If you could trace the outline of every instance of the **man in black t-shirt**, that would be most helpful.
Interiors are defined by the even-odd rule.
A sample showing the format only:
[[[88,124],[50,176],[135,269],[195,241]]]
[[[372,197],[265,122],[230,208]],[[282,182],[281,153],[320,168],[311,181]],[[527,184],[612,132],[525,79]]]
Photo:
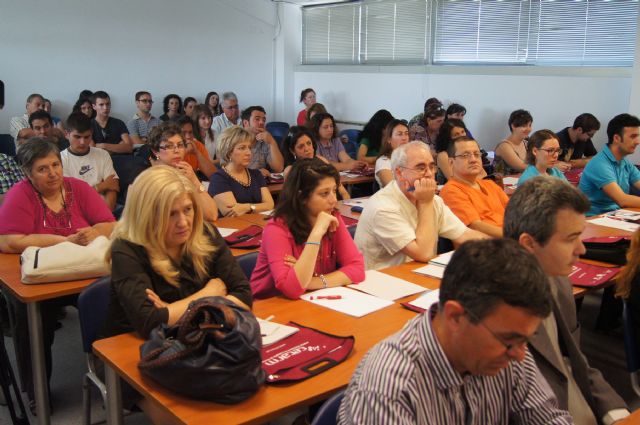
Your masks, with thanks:
[[[585,167],[588,161],[598,153],[593,144],[592,139],[595,134],[600,128],[600,123],[595,116],[589,113],[584,113],[575,118],[573,127],[568,127],[556,133],[559,140],[561,151],[559,158],[558,169],[563,167],[568,168],[568,166],[581,168]]]
[[[95,143],[95,147],[107,150],[110,154],[119,153],[132,153],[133,145],[126,125],[122,120],[115,118],[109,116],[111,105],[109,95],[103,91],[96,91],[91,97],[92,108],[96,111],[96,116],[92,120],[92,125],[93,139]]]

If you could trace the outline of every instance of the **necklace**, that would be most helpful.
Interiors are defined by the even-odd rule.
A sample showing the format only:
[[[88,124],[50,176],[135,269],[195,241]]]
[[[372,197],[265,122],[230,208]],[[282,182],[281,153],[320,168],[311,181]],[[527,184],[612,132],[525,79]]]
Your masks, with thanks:
[[[250,172],[245,167],[245,171],[247,176],[248,183],[243,182],[234,176],[227,170],[227,166],[226,165],[222,167],[225,172],[230,177],[239,184],[244,187],[250,187],[252,181]]]
[[[62,186],[60,189],[60,193],[63,210],[56,212],[52,210],[45,204],[44,199],[40,191],[36,189],[34,185],[29,181],[37,195],[43,209],[43,228],[49,228],[55,231],[65,229],[71,229],[71,217],[68,211]],[[53,223],[47,223],[47,216],[49,212],[51,216],[49,221]]]

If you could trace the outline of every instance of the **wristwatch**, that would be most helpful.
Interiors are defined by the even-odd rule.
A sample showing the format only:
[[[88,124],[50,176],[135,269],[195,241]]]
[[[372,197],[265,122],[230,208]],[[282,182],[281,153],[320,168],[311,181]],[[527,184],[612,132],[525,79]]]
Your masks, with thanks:
[[[250,204],[250,207],[251,213],[254,213],[256,209],[256,205],[254,204]]]
[[[198,189],[199,193],[202,193],[206,191],[206,190],[203,184],[200,184],[199,188]]]

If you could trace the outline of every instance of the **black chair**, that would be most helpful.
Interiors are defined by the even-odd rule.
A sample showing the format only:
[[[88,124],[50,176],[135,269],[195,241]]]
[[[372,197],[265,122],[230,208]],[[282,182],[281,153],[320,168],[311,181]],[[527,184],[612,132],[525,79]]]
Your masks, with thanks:
[[[258,256],[258,251],[249,253],[236,257],[236,260],[242,269],[247,278],[250,279],[256,264]]]
[[[9,156],[15,157],[16,153],[14,139],[10,134],[0,134],[0,152]]]
[[[337,424],[337,417],[339,409],[342,399],[344,395],[344,391],[341,391],[330,398],[326,401],[318,411],[315,416],[313,420],[311,425],[333,425]]]
[[[630,377],[632,387],[636,395],[640,397],[640,360],[638,348],[636,342],[636,331],[634,328],[632,317],[632,313],[625,300],[623,307],[623,311],[622,315],[623,319],[624,337],[624,344],[626,357],[627,367]]]
[[[119,178],[120,190],[117,199],[117,203],[121,205],[125,204],[127,192],[129,186],[141,172],[148,168],[148,165],[144,163],[144,160],[131,154],[116,154],[111,156],[114,168]]]
[[[8,408],[13,425],[29,425],[29,421],[17,382],[6,349],[4,342],[4,337],[0,330],[0,388],[4,397],[4,401]],[[14,404],[14,399],[17,404],[19,411],[16,411],[16,407]],[[13,388],[13,396],[10,389]],[[0,293],[0,297],[4,296]]]
[[[96,362],[97,359],[93,353],[92,346],[104,324],[106,318],[110,296],[110,275],[97,280],[83,290],[78,299],[77,305],[79,312],[79,316],[83,347],[86,356],[87,364],[87,371],[83,377],[83,424],[88,425],[91,423],[91,384],[95,385],[99,390],[103,400],[106,406],[106,386],[99,377],[97,373]]]

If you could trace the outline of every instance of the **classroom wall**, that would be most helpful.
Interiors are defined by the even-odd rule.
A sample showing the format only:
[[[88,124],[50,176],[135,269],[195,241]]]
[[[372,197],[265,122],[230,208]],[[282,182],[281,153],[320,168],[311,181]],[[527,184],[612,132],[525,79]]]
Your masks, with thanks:
[[[163,0],[119,0],[97,1],[58,0],[54,1],[22,0],[18,2],[0,0],[0,78],[4,81],[6,94],[5,107],[0,112],[0,133],[8,133],[9,118],[24,113],[25,98],[32,92],[38,92],[53,100],[53,114],[64,118],[68,114],[82,89],[105,90],[112,96],[112,115],[127,121],[135,111],[134,92],[148,89],[154,96],[153,114],[162,115],[162,99],[166,94],[174,92],[182,96],[193,96],[202,102],[207,92],[232,90],[238,95],[241,107],[259,103],[269,110],[273,110],[275,4],[267,0],[190,0],[186,2]]]
[[[630,97],[631,71],[627,69],[588,70],[562,69],[555,70],[541,69],[516,69],[508,67],[446,67],[437,69],[433,67],[336,67],[298,66],[295,73],[296,96],[303,88],[312,87],[316,90],[318,101],[326,105],[330,112],[340,120],[353,121],[367,121],[374,112],[382,108],[388,109],[394,116],[407,119],[422,111],[424,101],[430,97],[437,97],[447,105],[453,102],[462,103],[467,109],[466,123],[483,148],[493,150],[496,144],[508,134],[507,120],[511,111],[520,108],[528,109],[532,113],[534,130],[548,128],[556,131],[572,124],[575,117],[583,112],[590,112],[596,115],[605,127],[608,120],[617,114],[628,110]],[[606,137],[604,130],[596,135],[594,142],[598,145],[605,143]]]

